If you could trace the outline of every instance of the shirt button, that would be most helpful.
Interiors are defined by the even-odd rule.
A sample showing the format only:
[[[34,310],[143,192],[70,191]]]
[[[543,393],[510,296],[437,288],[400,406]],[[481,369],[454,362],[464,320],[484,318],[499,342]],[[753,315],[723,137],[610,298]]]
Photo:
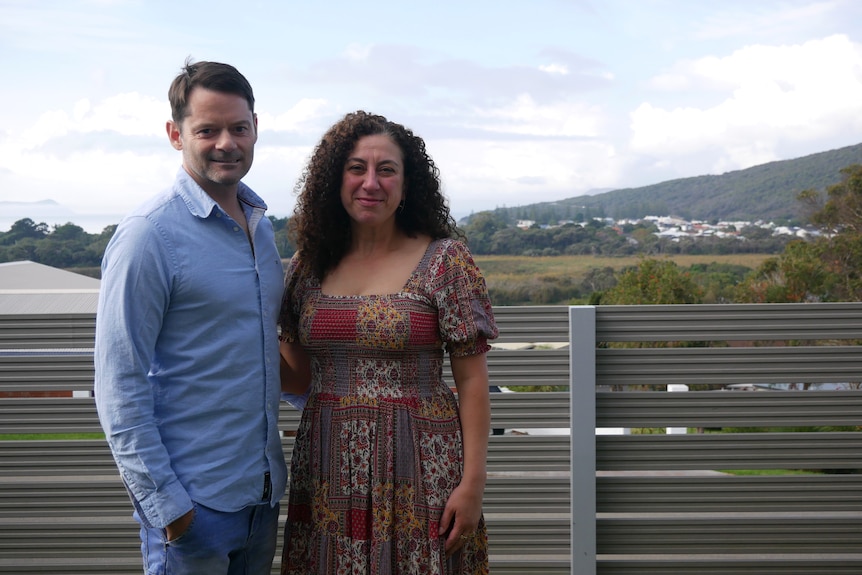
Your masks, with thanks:
[[[233,229],[233,231],[237,232],[239,231],[239,227],[235,226]]]
[[[221,213],[219,212],[217,212],[216,215],[217,218],[221,218]]]

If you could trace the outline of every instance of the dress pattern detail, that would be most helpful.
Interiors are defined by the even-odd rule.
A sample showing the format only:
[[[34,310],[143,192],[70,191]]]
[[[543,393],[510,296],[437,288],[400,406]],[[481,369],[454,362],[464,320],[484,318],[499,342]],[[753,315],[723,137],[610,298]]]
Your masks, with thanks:
[[[464,243],[451,239],[433,241],[400,293],[369,296],[331,296],[322,293],[317,279],[309,275],[295,257],[288,266],[287,287],[280,319],[282,339],[301,342],[312,361],[311,392],[298,428],[293,453],[281,573],[285,575],[482,575],[488,573],[487,535],[484,520],[459,552],[446,559],[444,549],[445,538],[438,535],[441,516],[449,495],[459,484],[463,469],[462,435],[456,398],[443,379],[444,351],[455,357],[486,353],[497,333],[485,281]]]

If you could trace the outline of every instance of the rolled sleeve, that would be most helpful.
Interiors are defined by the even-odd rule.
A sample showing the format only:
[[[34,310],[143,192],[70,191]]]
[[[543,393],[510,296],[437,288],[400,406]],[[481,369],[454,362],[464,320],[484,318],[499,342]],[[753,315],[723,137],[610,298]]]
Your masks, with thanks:
[[[148,376],[164,314],[170,300],[170,287],[173,274],[167,252],[153,223],[142,217],[132,217],[119,228],[105,254],[102,265],[102,280],[97,314],[95,356],[95,398],[100,421],[124,482],[150,525],[162,528],[192,508],[191,499],[172,469],[169,455],[161,438],[154,410],[154,392]]]

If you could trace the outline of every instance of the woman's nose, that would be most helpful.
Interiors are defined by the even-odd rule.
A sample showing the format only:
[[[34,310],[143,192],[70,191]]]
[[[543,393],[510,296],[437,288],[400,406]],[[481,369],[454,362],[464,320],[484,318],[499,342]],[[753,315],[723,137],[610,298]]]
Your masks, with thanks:
[[[378,189],[378,178],[375,171],[371,170],[368,170],[363,181],[363,187],[366,189]]]

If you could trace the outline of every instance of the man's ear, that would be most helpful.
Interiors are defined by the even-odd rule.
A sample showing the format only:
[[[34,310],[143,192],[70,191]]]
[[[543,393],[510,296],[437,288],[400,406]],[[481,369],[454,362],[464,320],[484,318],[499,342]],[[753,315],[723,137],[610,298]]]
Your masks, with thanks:
[[[172,146],[177,150],[181,150],[183,149],[181,136],[181,132],[180,128],[176,123],[172,121],[168,121],[166,124],[166,131],[170,142]]]

